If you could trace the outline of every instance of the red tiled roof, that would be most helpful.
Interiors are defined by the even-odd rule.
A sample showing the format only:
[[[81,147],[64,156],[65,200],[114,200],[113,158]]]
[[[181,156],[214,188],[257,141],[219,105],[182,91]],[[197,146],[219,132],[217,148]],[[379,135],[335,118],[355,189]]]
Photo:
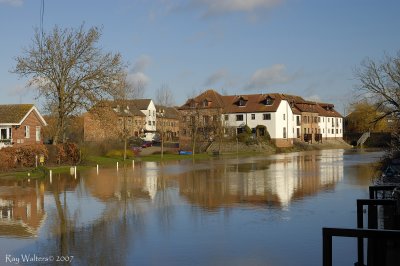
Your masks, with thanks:
[[[196,97],[194,98],[189,99],[185,104],[178,108],[179,109],[185,109],[191,107],[191,103],[201,104],[204,100],[208,100],[208,106],[197,106],[202,108],[208,108],[212,109],[213,108],[223,108],[223,102],[222,97],[220,94],[213,90],[207,90]]]
[[[224,111],[228,113],[234,113],[257,112],[276,112],[277,108],[278,108],[281,101],[281,98],[279,94],[252,94],[248,95],[234,96],[236,95],[228,96],[222,96],[223,101],[225,106]],[[237,103],[240,98],[247,99],[245,106],[239,106]],[[272,105],[266,105],[264,102],[268,96],[273,99],[274,99]]]
[[[286,100],[289,104],[293,113],[300,116],[302,112],[306,112],[317,113],[323,116],[342,117],[337,111],[333,109],[333,104],[308,101],[299,96],[293,95],[276,93],[262,94],[231,95],[223,96],[213,90],[208,90],[194,98],[189,99],[185,104],[177,109],[185,109],[190,108],[192,103],[195,103],[197,107],[202,109],[211,108],[223,108],[223,113],[239,113],[272,112],[276,112],[282,100]],[[264,101],[268,98],[274,99],[271,105],[266,105]],[[209,102],[209,106],[201,106],[205,99]],[[244,106],[239,106],[239,101],[240,99],[244,100]]]
[[[35,105],[31,104],[8,104],[6,105],[0,105],[0,124],[4,123],[5,124],[19,124],[21,121],[27,114],[32,108]]]

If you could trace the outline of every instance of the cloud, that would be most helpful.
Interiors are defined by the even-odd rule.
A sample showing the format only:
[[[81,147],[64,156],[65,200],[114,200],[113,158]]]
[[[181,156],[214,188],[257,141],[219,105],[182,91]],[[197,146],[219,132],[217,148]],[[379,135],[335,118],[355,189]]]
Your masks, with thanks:
[[[19,7],[23,5],[23,0],[0,0],[0,4],[5,4],[16,7]]]
[[[284,1],[282,0],[192,0],[191,3],[192,6],[198,7],[204,10],[205,15],[214,15],[223,13],[242,12],[250,13],[262,9],[269,9],[274,7],[278,5]]]
[[[228,73],[225,69],[222,69],[218,70],[209,76],[204,83],[205,86],[211,86],[216,84],[219,82],[221,82],[228,77]]]
[[[276,64],[268,68],[259,69],[254,73],[250,79],[249,83],[245,87],[245,89],[259,89],[268,88],[275,85],[280,84],[285,84],[297,79],[300,73],[290,74],[286,73],[286,68],[284,64]]]
[[[151,58],[149,56],[145,55],[141,55],[135,63],[132,69],[132,72],[141,72],[145,71],[145,70],[151,63]]]
[[[150,78],[144,73],[146,70],[151,64],[151,59],[149,56],[145,55],[141,55],[138,59],[134,64],[132,68],[129,72],[127,76],[127,80],[136,87],[143,87],[147,86],[150,81]]]
[[[128,82],[130,82],[134,87],[143,86],[147,86],[150,81],[150,79],[147,75],[142,72],[138,72],[134,73],[128,73],[127,78]]]
[[[319,95],[313,94],[315,95],[311,95],[304,97],[305,99],[306,100],[314,102],[320,102],[322,101]]]

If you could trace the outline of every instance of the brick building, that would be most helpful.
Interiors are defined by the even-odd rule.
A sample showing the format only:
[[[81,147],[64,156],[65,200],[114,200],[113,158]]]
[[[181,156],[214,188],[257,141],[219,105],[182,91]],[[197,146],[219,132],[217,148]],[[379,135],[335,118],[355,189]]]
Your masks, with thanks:
[[[0,148],[7,146],[13,146],[35,144],[42,143],[42,128],[48,125],[37,109],[33,104],[9,104],[7,105],[0,105]]]

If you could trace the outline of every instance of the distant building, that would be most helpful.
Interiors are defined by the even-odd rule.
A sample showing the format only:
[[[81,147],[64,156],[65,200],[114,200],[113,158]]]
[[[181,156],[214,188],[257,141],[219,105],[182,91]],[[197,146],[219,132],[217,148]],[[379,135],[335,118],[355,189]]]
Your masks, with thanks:
[[[169,107],[158,105],[156,105],[157,113],[156,111],[157,120],[156,124],[156,128],[159,134],[161,133],[159,132],[164,132],[165,137],[165,141],[177,141],[179,137],[179,122],[180,118],[179,115],[180,115],[178,110],[174,107]]]
[[[0,105],[0,148],[11,146],[25,145],[42,143],[42,128],[47,125],[47,124],[43,117],[33,104],[9,104],[7,105]]]
[[[99,103],[84,115],[84,141],[101,141],[109,139],[115,139],[120,138],[123,133],[124,127],[130,137],[139,137],[147,141],[151,141],[155,139],[156,135],[163,127],[168,141],[178,137],[179,133],[179,122],[177,110],[171,107],[156,106],[151,99],[133,99],[135,100],[113,101],[103,101]],[[160,119],[159,124],[157,124],[157,119]]]
[[[212,90],[207,90],[199,95],[188,100],[185,104],[178,108],[181,114],[181,133],[180,137],[182,141],[188,143],[193,135],[193,127],[197,129],[196,131],[204,141],[212,141],[215,136],[221,134],[240,134],[247,125],[254,133],[257,127],[265,127],[272,139],[278,147],[285,147],[292,146],[294,140],[309,142],[320,142],[329,139],[342,138],[343,134],[343,120],[341,115],[335,110],[333,104],[321,103],[307,101],[298,96],[275,93],[262,94],[234,95],[223,96]]]

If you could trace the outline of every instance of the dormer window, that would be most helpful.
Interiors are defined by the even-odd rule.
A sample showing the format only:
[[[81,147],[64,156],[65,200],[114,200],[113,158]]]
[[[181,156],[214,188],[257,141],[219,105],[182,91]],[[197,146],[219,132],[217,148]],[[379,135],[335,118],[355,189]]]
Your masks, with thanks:
[[[269,97],[267,99],[266,97],[265,104],[266,105],[272,105],[273,103],[273,99]]]
[[[237,99],[236,104],[239,106],[243,106],[241,107],[245,106],[248,100],[247,98],[243,96],[239,96],[238,101]]]
[[[209,101],[206,99],[204,99],[203,103],[203,107],[207,107],[209,105]]]
[[[272,96],[268,96],[261,102],[265,105],[272,105],[274,102],[274,98],[270,97]]]

